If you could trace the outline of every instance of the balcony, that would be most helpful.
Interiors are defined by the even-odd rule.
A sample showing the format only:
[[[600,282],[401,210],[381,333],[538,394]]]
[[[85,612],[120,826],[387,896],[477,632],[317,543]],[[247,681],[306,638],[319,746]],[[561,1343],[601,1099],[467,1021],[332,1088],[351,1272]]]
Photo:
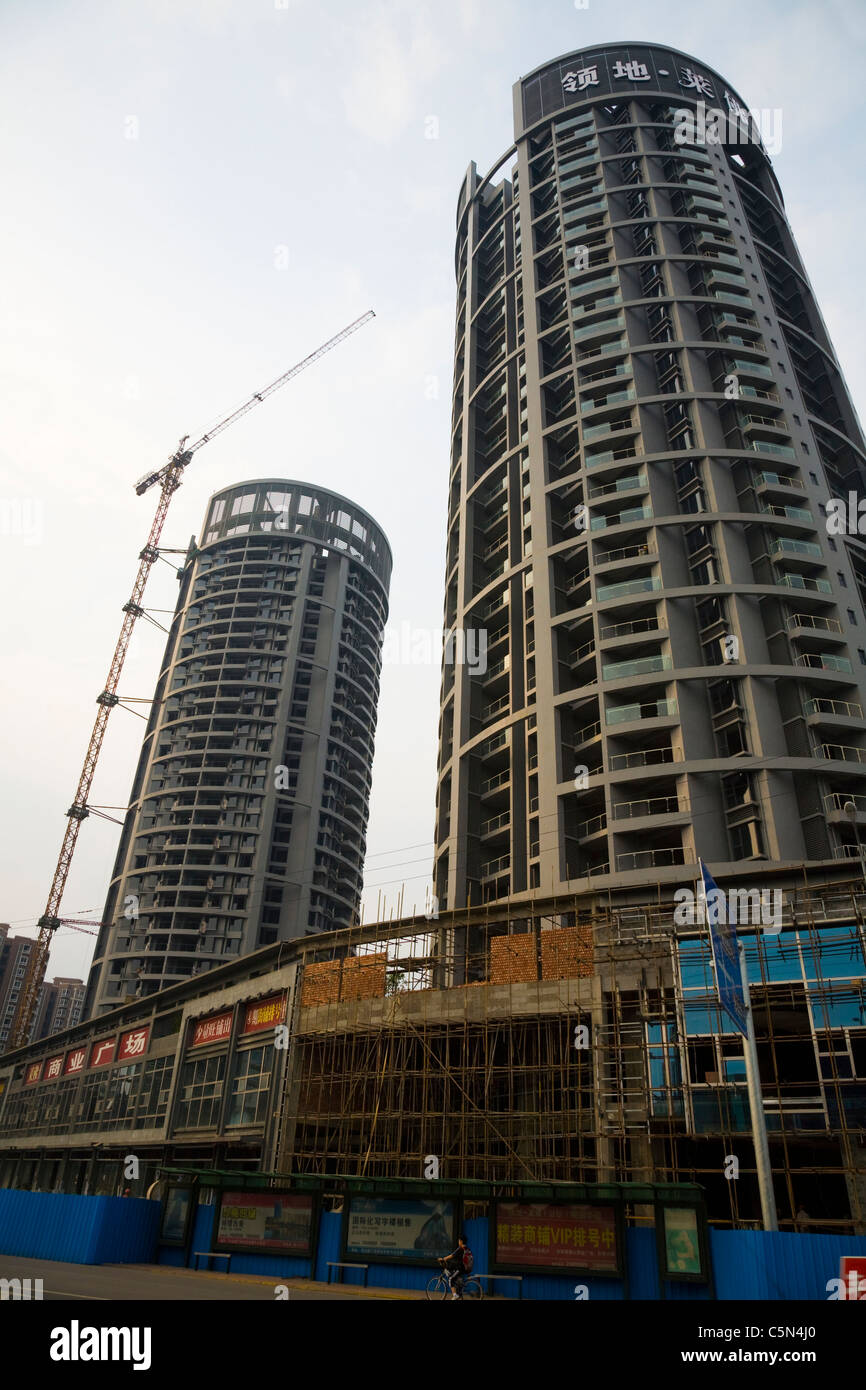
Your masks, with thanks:
[[[581,399],[580,410],[581,414],[611,406],[626,401],[632,401],[636,398],[634,388],[630,387],[609,394],[600,398]],[[589,437],[585,429],[584,438]]]
[[[802,491],[806,489],[804,483],[794,475],[783,475],[773,472],[765,471],[754,475],[753,483],[756,488],[777,487],[796,489]]]
[[[772,556],[782,555],[787,556],[797,556],[812,559],[819,563],[823,563],[823,551],[818,543],[801,541],[788,537],[777,537],[772,539],[768,547],[768,553]]]
[[[648,487],[648,480],[647,475],[643,472],[621,477],[610,483],[597,486],[589,490],[589,499],[593,500],[618,493]],[[646,509],[646,516],[652,516],[652,509]]]
[[[774,442],[756,439],[752,439],[748,441],[750,450],[757,453],[782,456],[794,461],[797,456],[793,447]]]
[[[613,317],[596,321],[583,327],[575,327],[574,332],[574,340],[578,342],[593,336],[600,336],[605,333],[621,331],[625,325],[623,315]]]
[[[744,359],[730,359],[726,369],[729,374],[735,374],[744,373],[748,375],[755,375],[773,379],[773,373],[769,366],[762,363]]]
[[[611,640],[622,637],[646,633],[661,630],[657,617],[650,617],[600,628],[600,640]]]
[[[633,768],[655,766],[683,760],[683,755],[680,749],[674,749],[666,745],[657,747],[610,755],[609,764],[611,772],[629,770]]]
[[[601,814],[577,825],[576,829],[577,839],[582,840],[588,838],[605,830],[607,826],[607,819],[605,814]]]
[[[689,809],[688,805],[681,805],[677,796],[670,797],[657,797],[620,803],[611,808],[614,820],[643,818],[653,816],[686,813]]]
[[[602,679],[610,681],[672,669],[672,659],[669,655],[659,654],[651,656],[625,661],[607,664],[602,666]]]
[[[510,812],[504,812],[482,822],[480,828],[480,834],[482,838],[496,833],[507,828],[510,824]]]
[[[605,724],[616,724],[677,716],[677,700],[662,699],[644,704],[637,703],[619,707],[609,708],[605,711]]]
[[[590,525],[591,531],[602,530],[639,520],[646,520],[652,518],[653,512],[651,506],[642,506],[624,510],[619,513],[600,514],[592,518]],[[649,553],[646,549],[643,553]]]
[[[860,764],[866,764],[866,750],[854,746],[823,743],[817,750],[817,757],[833,761],[842,761]]]
[[[817,722],[822,722],[826,720],[845,719],[863,720],[863,706],[858,702],[849,702],[825,698],[812,698],[804,702],[804,713],[807,719],[813,719]]]
[[[807,653],[795,655],[795,664],[807,668],[852,673],[853,669],[849,659],[828,653]]]
[[[510,855],[505,855],[495,859],[481,864],[481,878],[490,880],[510,871]]]
[[[618,854],[616,860],[617,872],[623,872],[681,865],[687,863],[694,863],[693,859],[686,859],[683,848],[674,847],[666,849],[650,850]]]
[[[782,585],[791,588],[831,595],[832,589],[830,582],[822,579],[814,579],[797,574],[784,573],[778,576],[778,582]]]
[[[658,591],[661,587],[661,579],[656,576],[649,576],[642,578],[636,579],[610,585],[597,585],[596,595],[599,602],[627,596],[634,594]]]
[[[483,798],[509,785],[511,779],[510,770],[507,769],[483,781],[480,788],[480,796]]]
[[[806,628],[842,634],[844,629],[838,620],[810,614],[800,614],[796,613],[788,615],[786,622],[786,626],[789,630],[797,628]]]
[[[841,813],[847,815],[845,808],[848,803],[853,803],[855,807],[857,816],[866,815],[866,795],[843,792],[835,792],[824,795],[824,802],[825,810],[829,813]]]

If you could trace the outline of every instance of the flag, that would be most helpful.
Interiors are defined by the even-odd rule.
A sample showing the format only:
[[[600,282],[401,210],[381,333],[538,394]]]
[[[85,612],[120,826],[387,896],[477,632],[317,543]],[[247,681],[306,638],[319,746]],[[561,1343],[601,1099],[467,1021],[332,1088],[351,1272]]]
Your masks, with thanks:
[[[738,940],[735,926],[728,922],[724,892],[720,890],[706,866],[699,860],[701,874],[706,920],[709,928],[717,990],[720,1004],[740,1032],[745,1036],[747,1032],[747,1011],[740,966]]]

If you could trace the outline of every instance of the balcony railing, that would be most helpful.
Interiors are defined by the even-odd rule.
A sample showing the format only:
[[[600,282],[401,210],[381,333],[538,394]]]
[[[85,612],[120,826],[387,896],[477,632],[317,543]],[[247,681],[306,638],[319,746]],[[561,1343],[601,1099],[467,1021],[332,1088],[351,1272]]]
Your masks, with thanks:
[[[660,625],[657,618],[651,617],[600,628],[600,640],[608,640],[624,636],[639,634],[659,630]]]
[[[787,537],[778,537],[771,540],[767,550],[770,555],[783,554],[801,555],[823,560],[823,553],[819,544],[811,542],[806,542]]]
[[[689,810],[688,804],[680,804],[678,797],[658,797],[619,803],[612,808],[614,820],[675,814]]]
[[[607,819],[605,813],[595,817],[577,825],[576,829],[577,837],[580,839],[605,830],[607,826]]]
[[[666,746],[660,746],[655,748],[639,750],[627,753],[614,754],[610,756],[609,765],[611,771],[626,770],[635,767],[644,767],[682,761],[683,757],[682,749]]]
[[[667,717],[675,717],[677,713],[677,700],[660,700],[646,704],[634,704],[607,709],[605,713],[605,720],[606,724],[612,724]]]
[[[661,579],[657,576],[650,576],[638,579],[610,585],[599,585],[597,589],[597,599],[601,601],[629,595],[656,591],[661,588]]]
[[[687,860],[683,848],[674,848],[640,851],[641,852],[617,854],[617,871],[622,872],[641,869],[675,866],[695,862],[691,858]]]
[[[832,717],[863,719],[863,708],[859,702],[849,702],[820,697],[809,699],[804,702],[804,712],[807,717],[812,716],[830,715]]]
[[[834,792],[824,796],[824,806],[827,811],[836,811],[845,812],[847,803],[853,803],[856,809],[857,814],[866,814],[866,795]]]
[[[827,653],[816,654],[812,653],[798,654],[795,658],[795,664],[813,669],[834,670],[847,673],[851,673],[853,669],[850,661],[846,658]]]
[[[608,664],[602,666],[602,678],[607,681],[672,669],[672,659],[670,655],[659,654],[652,656]]]
[[[810,614],[795,613],[787,616],[786,625],[788,629],[797,628],[808,628],[843,633],[843,627],[838,620]]]
[[[492,817],[481,823],[480,832],[482,836],[489,834],[508,826],[510,823],[510,812],[504,812],[505,813]]]
[[[624,491],[647,486],[649,482],[645,473],[638,473],[619,478],[612,482],[595,487],[588,493],[591,500]],[[647,515],[652,515],[650,510]]]
[[[633,521],[649,519],[654,515],[651,506],[641,506],[627,509],[617,514],[604,514],[593,517],[590,526],[590,530],[602,530]]]
[[[853,763],[866,763],[866,750],[854,746],[831,744],[820,744],[818,751],[818,756],[825,759],[837,761],[849,761]]]
[[[510,867],[510,856],[506,855],[496,859],[481,864],[481,876],[487,878],[509,871]]]
[[[778,486],[800,490],[805,490],[805,484],[794,476],[779,475],[778,473],[765,471],[754,475],[753,480],[755,487],[768,486]]]
[[[749,442],[749,446],[752,451],[764,454],[782,455],[792,460],[796,459],[796,453],[793,447],[773,442],[753,439]]]
[[[796,574],[786,574],[778,575],[779,583],[787,587],[823,593],[832,595],[832,587],[829,581],[821,579],[812,579]]]

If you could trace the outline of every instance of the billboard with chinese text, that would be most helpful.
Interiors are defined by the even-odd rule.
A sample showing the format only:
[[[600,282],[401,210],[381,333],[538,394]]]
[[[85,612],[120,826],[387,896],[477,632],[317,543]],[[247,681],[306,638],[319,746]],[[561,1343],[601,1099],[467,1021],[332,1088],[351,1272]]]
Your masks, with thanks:
[[[302,1256],[310,1255],[312,1251],[314,1205],[312,1196],[274,1192],[222,1192],[216,1220],[215,1246],[221,1249],[286,1253]]]
[[[198,1020],[193,1025],[189,1043],[189,1047],[200,1046],[228,1038],[231,1032],[232,1022],[232,1011],[228,1010],[222,1013]]]
[[[352,1196],[349,1202],[345,1223],[345,1257],[370,1256],[386,1260],[406,1260],[430,1263],[454,1250],[457,1244],[456,1205],[453,1201],[400,1198],[388,1198]]]
[[[620,1274],[620,1241],[616,1208],[612,1205],[523,1203],[497,1202],[495,1212],[494,1261],[497,1266],[506,1267],[578,1271],[610,1275]]]
[[[283,1021],[285,1017],[286,1005],[285,995],[276,995],[264,1000],[257,1001],[246,1005],[241,1031],[243,1035],[273,1027]]]

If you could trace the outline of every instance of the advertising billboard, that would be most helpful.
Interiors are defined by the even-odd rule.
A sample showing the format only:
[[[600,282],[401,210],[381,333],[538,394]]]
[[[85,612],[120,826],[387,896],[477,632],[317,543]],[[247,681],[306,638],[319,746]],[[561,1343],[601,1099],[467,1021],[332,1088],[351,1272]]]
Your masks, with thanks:
[[[381,1260],[435,1263],[436,1258],[451,1253],[457,1245],[456,1204],[447,1200],[351,1196],[345,1223],[345,1254],[347,1258],[357,1256],[375,1257]]]
[[[241,1032],[244,1035],[271,1028],[284,1021],[286,1009],[286,995],[276,995],[264,1000],[246,1005]]]
[[[277,1192],[226,1192],[222,1193],[216,1220],[215,1248],[308,1256],[312,1253],[314,1204],[312,1196]]]
[[[665,1204],[656,1214],[657,1242],[660,1246],[662,1277],[673,1280],[690,1280],[706,1282],[708,1278],[708,1253],[702,1216],[697,1207]]]
[[[497,1266],[523,1270],[534,1268],[556,1271],[583,1272],[615,1276],[621,1273],[620,1241],[617,1210],[613,1205],[523,1203],[497,1202],[495,1216],[494,1261]]]

